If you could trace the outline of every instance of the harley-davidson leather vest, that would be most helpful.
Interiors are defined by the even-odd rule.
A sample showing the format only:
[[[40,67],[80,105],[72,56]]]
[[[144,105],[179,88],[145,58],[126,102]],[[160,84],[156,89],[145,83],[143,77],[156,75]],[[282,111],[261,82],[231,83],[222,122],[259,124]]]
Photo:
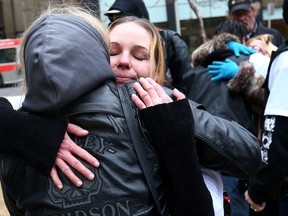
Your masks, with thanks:
[[[74,101],[62,110],[63,115],[67,116],[68,120],[88,130],[90,134],[85,138],[74,137],[75,142],[94,156],[100,161],[100,167],[96,168],[83,161],[84,165],[94,172],[95,177],[91,182],[78,174],[83,183],[82,187],[76,187],[59,171],[60,177],[65,186],[60,191],[52,182],[50,177],[38,172],[19,158],[8,154],[1,155],[1,172],[3,184],[3,192],[11,215],[84,216],[116,216],[169,215],[168,209],[159,172],[160,165],[156,153],[150,145],[140,125],[132,129],[127,124],[127,119],[123,112],[123,100],[131,101],[128,94],[120,99],[119,94],[119,88],[113,83],[108,83]],[[146,157],[146,169],[142,163],[139,154],[135,149],[136,139],[142,147],[142,156]],[[143,169],[150,170],[153,183],[154,191],[150,189],[149,181]],[[134,123],[138,124],[135,113],[130,113]],[[135,133],[140,134],[140,139],[133,137]],[[124,85],[121,92],[126,91]]]

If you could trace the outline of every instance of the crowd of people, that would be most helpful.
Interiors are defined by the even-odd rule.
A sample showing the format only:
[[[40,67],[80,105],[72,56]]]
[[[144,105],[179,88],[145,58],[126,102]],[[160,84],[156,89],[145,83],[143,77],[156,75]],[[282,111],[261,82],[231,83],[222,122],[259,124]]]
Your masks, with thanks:
[[[265,27],[256,20],[260,7],[260,3],[249,0],[228,0],[229,18],[218,25],[212,38],[200,46],[190,55],[186,44],[179,34],[171,30],[158,28],[149,21],[149,14],[144,1],[116,0],[106,14],[111,22],[107,27],[88,10],[76,6],[62,5],[49,6],[22,35],[19,53],[20,68],[25,74],[25,96],[20,110],[15,110],[6,98],[0,98],[0,178],[5,203],[10,215],[141,215],[158,216],[209,215],[221,216],[278,215],[288,215],[288,200],[287,167],[282,165],[288,163],[287,142],[288,105],[285,99],[285,84],[287,80],[285,59],[288,49],[288,43],[277,30]],[[288,0],[283,0],[283,19],[288,24]],[[224,194],[230,203],[225,203]]]

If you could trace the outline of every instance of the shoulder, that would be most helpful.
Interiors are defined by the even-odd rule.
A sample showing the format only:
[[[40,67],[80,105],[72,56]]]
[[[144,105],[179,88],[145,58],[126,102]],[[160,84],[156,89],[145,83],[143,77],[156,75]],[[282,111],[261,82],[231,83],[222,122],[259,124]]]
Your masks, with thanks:
[[[277,30],[273,28],[269,28],[265,26],[261,23],[258,23],[258,29],[257,30],[261,31],[265,31],[267,33],[271,33],[280,34],[281,36],[281,33]]]
[[[180,34],[179,34],[175,31],[168,29],[162,29],[160,30],[164,32],[162,33],[166,33],[164,34],[171,36],[177,35],[180,36]]]
[[[264,34],[271,34],[273,36],[272,41],[274,45],[279,46],[284,43],[285,40],[283,36],[278,30],[271,28],[266,27],[262,24],[260,23],[259,25],[258,23],[258,27],[255,33],[256,33],[256,35],[262,34],[266,33]]]
[[[161,29],[162,33],[162,36],[165,41],[170,40],[175,40],[173,41],[177,40],[181,41],[183,40],[180,34],[179,34],[175,31],[168,29]]]

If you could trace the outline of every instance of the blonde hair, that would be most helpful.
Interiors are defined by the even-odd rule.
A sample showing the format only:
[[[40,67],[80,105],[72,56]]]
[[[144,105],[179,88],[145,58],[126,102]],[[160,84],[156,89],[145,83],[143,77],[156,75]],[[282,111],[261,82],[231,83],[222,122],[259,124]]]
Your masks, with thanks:
[[[98,31],[101,36],[108,47],[110,46],[110,41],[108,31],[107,29],[101,21],[92,14],[92,11],[90,11],[75,5],[60,4],[56,5],[49,5],[47,9],[43,11],[39,17],[27,28],[21,36],[21,42],[18,56],[19,60],[19,68],[24,75],[25,73],[24,51],[27,37],[27,36],[31,29],[35,26],[38,21],[44,17],[46,17],[53,14],[65,14],[74,16],[80,18],[89,24]],[[24,82],[24,89],[26,89],[25,83],[25,79]]]
[[[149,75],[149,77],[154,79],[156,78],[157,83],[162,84],[164,83],[165,74],[165,63],[164,52],[163,41],[161,36],[157,30],[157,28],[149,21],[145,19],[139,18],[132,16],[125,16],[115,20],[115,21],[111,23],[108,29],[110,31],[115,27],[121,24],[131,22],[136,24],[140,26],[146,30],[150,33],[152,37],[151,42],[149,53],[150,55],[151,69]],[[156,66],[156,70],[152,72],[152,67],[153,61],[151,61],[151,60],[155,60]]]
[[[246,41],[246,45],[249,46],[254,49],[269,57],[271,57],[272,51],[276,51],[277,49],[277,48],[272,42],[273,35],[269,34],[260,34],[262,35],[257,35],[251,38]],[[254,44],[255,40],[259,42],[259,44]],[[260,44],[260,48],[259,46]]]

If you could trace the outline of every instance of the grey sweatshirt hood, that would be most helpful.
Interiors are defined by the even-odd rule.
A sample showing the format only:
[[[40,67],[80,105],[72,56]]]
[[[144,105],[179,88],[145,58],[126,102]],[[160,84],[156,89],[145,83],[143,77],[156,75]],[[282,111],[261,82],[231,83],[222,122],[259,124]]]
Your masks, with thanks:
[[[27,37],[24,53],[26,82],[28,90],[23,105],[24,110],[32,112],[44,112],[57,111],[68,103],[77,98],[83,94],[96,88],[103,83],[109,80],[115,80],[114,72],[110,69],[108,48],[99,33],[91,26],[80,18],[65,14],[54,14],[46,17],[39,21],[31,30]]]

